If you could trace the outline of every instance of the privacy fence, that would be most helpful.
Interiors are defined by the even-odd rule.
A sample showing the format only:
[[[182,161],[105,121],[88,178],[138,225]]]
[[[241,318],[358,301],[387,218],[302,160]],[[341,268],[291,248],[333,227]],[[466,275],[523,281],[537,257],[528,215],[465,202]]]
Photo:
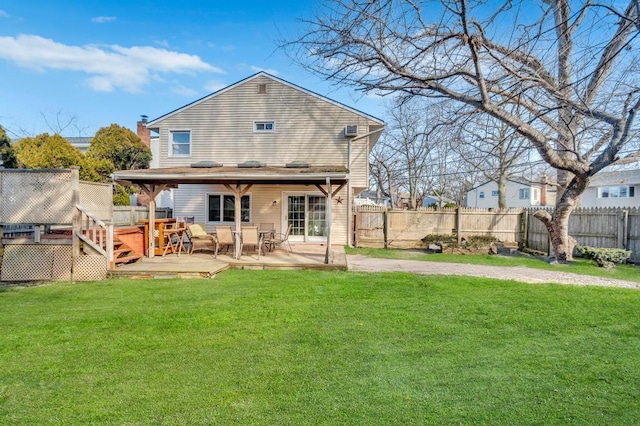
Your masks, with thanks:
[[[462,238],[474,235],[490,235],[503,242],[517,243],[522,247],[549,253],[549,239],[545,228],[541,222],[532,215],[539,209],[474,209],[470,208],[444,209],[391,210],[374,206],[360,206],[356,213],[355,239],[357,247],[392,248],[424,248],[423,238],[431,234],[455,234]],[[569,233],[582,245],[611,248],[624,248],[632,251],[632,262],[640,263],[640,208],[581,208],[575,210],[570,217]]]

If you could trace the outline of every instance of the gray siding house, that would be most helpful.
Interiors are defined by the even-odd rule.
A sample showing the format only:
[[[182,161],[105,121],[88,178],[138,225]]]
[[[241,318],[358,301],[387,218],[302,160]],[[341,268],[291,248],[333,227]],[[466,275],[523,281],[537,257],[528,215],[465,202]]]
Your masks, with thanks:
[[[640,207],[640,195],[637,193],[640,188],[640,169],[626,170],[597,173],[592,179],[581,198],[580,207]]]

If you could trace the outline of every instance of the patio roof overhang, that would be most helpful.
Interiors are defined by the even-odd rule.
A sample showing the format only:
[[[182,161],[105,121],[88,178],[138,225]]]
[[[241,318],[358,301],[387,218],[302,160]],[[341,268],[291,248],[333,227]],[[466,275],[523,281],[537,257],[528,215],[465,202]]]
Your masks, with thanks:
[[[181,167],[115,171],[112,178],[116,183],[138,185],[142,184],[163,185],[174,187],[181,183],[186,184],[325,184],[327,177],[335,184],[345,184],[349,179],[349,172],[347,168],[342,166],[332,167],[312,166],[314,167],[297,168],[266,166],[254,168],[246,168],[226,166],[205,168],[193,167]]]

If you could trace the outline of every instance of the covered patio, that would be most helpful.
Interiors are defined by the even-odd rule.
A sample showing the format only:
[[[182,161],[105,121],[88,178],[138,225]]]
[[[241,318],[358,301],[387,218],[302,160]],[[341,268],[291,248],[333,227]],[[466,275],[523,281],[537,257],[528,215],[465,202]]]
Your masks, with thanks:
[[[231,253],[221,253],[215,259],[213,253],[205,252],[196,252],[192,254],[168,254],[164,256],[146,257],[138,262],[119,266],[116,270],[109,271],[111,277],[180,277],[184,278],[193,277],[211,277],[221,271],[228,269],[302,269],[347,270],[346,255],[343,246],[335,245],[330,248],[329,263],[324,263],[327,247],[323,244],[306,244],[292,244],[292,253],[285,248],[278,248],[266,255],[262,255],[258,258],[257,253],[253,252],[244,255],[239,259],[234,259]]]
[[[348,192],[346,209],[351,209],[350,200],[349,173],[346,167],[312,167],[307,164],[293,163],[283,167],[266,166],[258,162],[241,163],[236,166],[223,166],[216,163],[207,162],[193,164],[189,167],[181,167],[135,170],[126,170],[115,172],[113,178],[115,182],[127,185],[135,185],[142,189],[150,198],[149,210],[148,241],[147,253],[150,260],[155,257],[155,239],[153,235],[155,228],[154,220],[156,207],[155,198],[161,191],[178,187],[182,184],[191,185],[221,185],[234,196],[235,204],[233,226],[235,230],[235,243],[234,252],[230,257],[235,263],[242,262],[241,245],[242,212],[241,198],[253,188],[264,188],[277,186],[281,188],[307,186],[314,187],[324,195],[324,229],[321,228],[326,239],[321,246],[324,250],[323,264],[331,264],[332,229],[332,207],[335,196],[346,186]],[[352,232],[351,217],[347,215],[347,237]],[[257,221],[261,220],[260,212],[255,212],[252,217]],[[282,225],[288,220],[283,213],[279,218]],[[342,198],[338,197],[337,203],[342,205]],[[214,227],[214,223],[208,222],[208,226]],[[309,246],[318,246],[317,242]],[[277,258],[274,254],[272,262]],[[284,232],[281,226],[280,232]]]

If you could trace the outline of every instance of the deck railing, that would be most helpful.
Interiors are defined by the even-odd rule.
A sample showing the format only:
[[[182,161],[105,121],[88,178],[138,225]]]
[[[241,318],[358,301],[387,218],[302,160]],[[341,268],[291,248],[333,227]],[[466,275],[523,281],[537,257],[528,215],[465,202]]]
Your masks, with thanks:
[[[114,248],[113,241],[114,235],[113,228],[113,224],[107,224],[89,212],[84,207],[77,205],[76,207],[82,217],[80,229],[75,236],[97,252],[105,256],[107,260],[108,269],[114,269]]]

